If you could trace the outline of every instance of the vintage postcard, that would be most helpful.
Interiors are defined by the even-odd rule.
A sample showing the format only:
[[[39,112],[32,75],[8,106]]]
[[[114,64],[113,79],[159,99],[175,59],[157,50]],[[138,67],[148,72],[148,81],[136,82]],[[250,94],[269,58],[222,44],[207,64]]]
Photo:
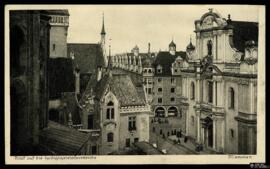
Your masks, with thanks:
[[[5,10],[5,147],[5,164],[224,164],[242,164],[265,163],[265,11],[265,6],[247,5],[6,5]]]

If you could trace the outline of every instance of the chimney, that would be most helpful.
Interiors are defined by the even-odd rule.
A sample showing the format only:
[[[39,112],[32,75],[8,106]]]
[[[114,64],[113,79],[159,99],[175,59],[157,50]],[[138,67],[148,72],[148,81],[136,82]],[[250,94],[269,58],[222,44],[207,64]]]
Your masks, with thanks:
[[[77,66],[75,69],[75,92],[76,94],[80,94],[80,70]]]
[[[102,76],[102,67],[100,66],[98,66],[97,73],[97,81],[100,81]]]
[[[150,43],[148,43],[148,54],[152,53],[150,51]]]

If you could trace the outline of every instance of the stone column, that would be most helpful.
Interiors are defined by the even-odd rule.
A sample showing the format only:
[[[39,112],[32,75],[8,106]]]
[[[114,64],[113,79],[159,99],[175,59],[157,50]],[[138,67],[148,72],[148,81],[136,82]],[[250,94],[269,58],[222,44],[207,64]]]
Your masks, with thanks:
[[[225,143],[225,136],[224,138],[225,133],[224,124],[224,119],[222,119],[221,122],[221,146],[223,150],[224,153],[224,147],[225,149],[224,143],[225,145],[224,141]]]
[[[216,149],[216,120],[217,119],[213,118],[213,149]]]
[[[250,93],[250,113],[253,114],[254,114],[255,110],[254,109],[254,87],[253,82],[251,82],[249,83]]]
[[[205,138],[204,134],[205,132],[205,128],[203,126],[201,132],[202,139],[200,140],[202,140],[202,144],[206,143],[205,142]]]
[[[185,111],[186,115],[186,126],[185,124],[186,131],[186,135],[189,135],[189,126],[190,128],[189,123],[189,115],[186,113],[188,113],[188,109],[184,109],[187,111]]]
[[[216,81],[213,81],[213,105],[216,106],[217,105],[216,102]]]
[[[196,110],[197,122],[197,142],[200,142],[200,110]]]
[[[196,101],[199,102],[200,98],[199,100],[200,96],[200,80],[196,79]]]

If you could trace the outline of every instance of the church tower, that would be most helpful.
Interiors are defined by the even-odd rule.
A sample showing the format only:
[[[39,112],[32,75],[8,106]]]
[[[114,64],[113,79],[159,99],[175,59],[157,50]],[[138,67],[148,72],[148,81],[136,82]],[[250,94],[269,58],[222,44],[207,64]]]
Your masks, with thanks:
[[[105,39],[106,41],[105,37],[106,39],[106,35],[104,21],[104,12],[103,14],[102,22],[101,37],[100,43],[103,53],[103,55],[105,64],[106,66],[108,64],[108,60],[106,54]]]

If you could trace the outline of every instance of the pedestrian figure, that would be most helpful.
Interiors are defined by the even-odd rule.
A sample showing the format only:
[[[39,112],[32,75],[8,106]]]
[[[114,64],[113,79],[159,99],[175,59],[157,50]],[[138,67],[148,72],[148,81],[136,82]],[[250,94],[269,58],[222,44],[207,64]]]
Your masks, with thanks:
[[[180,129],[179,136],[181,139],[182,135],[182,130]]]
[[[176,129],[174,129],[174,135],[176,135]]]
[[[171,135],[174,135],[174,133],[172,129],[171,131]]]
[[[200,144],[200,151],[203,151],[203,146],[204,145]]]
[[[173,140],[174,144],[177,144],[177,140]]]
[[[197,143],[195,150],[197,152],[199,152],[200,151],[199,146]]]
[[[184,142],[186,143],[188,139],[186,135],[184,138]]]
[[[166,138],[164,133],[163,135],[163,139],[165,139]]]
[[[168,138],[170,136],[170,132],[168,130],[167,134]]]
[[[162,129],[160,129],[160,135],[162,135]]]
[[[179,138],[178,139],[178,144],[182,143],[181,142]]]

